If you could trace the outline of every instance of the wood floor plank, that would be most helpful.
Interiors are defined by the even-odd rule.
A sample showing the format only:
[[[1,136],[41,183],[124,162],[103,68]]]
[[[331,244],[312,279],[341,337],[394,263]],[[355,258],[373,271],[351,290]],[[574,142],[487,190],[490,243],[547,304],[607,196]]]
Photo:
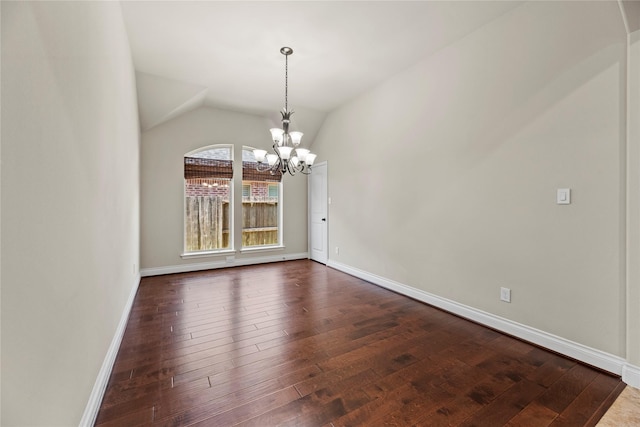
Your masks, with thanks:
[[[538,403],[558,413],[560,413],[575,400],[578,395],[598,376],[598,372],[580,364],[576,364],[545,391],[537,400]]]
[[[508,427],[546,427],[552,424],[553,421],[557,418],[558,414],[550,409],[535,402],[527,406],[509,421],[506,425]]]
[[[187,425],[187,420],[194,422],[207,419],[213,416],[257,400],[261,398],[291,387],[290,384],[300,381],[317,373],[318,369],[314,366],[306,366],[300,370],[292,371],[281,377],[275,378],[268,378],[261,382],[255,384],[225,388],[211,388],[203,392],[187,396],[183,400],[169,399],[161,402],[156,409],[156,419],[163,426],[165,422],[170,425]]]
[[[149,425],[154,422],[154,418],[155,410],[154,406],[149,406],[147,407],[138,407],[128,412],[123,412],[111,417],[103,415],[98,417],[97,424],[107,427],[114,427],[129,426],[131,427]],[[101,418],[109,418],[108,421],[102,422]]]
[[[303,395],[302,398],[309,398],[310,402],[302,408],[303,411],[296,413],[294,416],[279,422],[278,426],[321,425],[334,418],[341,413],[348,413],[372,400],[360,387],[378,378],[370,371],[365,371],[343,380],[327,385],[323,388],[307,395]]]
[[[145,278],[141,282],[96,422],[97,426],[135,426],[140,425],[185,426],[192,425],[297,426],[385,425],[408,426],[470,425],[503,426],[594,425],[622,389],[620,379],[480,325],[310,261],[305,260]]]
[[[465,395],[458,395],[444,402],[436,409],[428,410],[419,415],[412,421],[410,425],[415,426],[457,426],[471,415],[480,410],[484,406]]]
[[[584,388],[576,398],[571,402],[554,422],[550,426],[595,425],[596,420],[592,420],[593,414],[597,412],[599,408],[607,398],[616,388],[619,383],[613,378],[607,375],[602,374],[598,374],[595,379]]]
[[[508,389],[459,425],[462,427],[479,426],[484,426],[488,427],[505,425],[516,415],[534,401],[544,390],[544,388],[527,380],[523,380],[518,382]]]
[[[205,418],[193,424],[194,425],[212,426],[210,425],[229,426],[236,425],[254,418],[256,413],[264,414],[282,407],[291,402],[295,401],[300,397],[297,392],[293,387],[288,387],[250,402],[213,416]],[[179,419],[181,424],[189,424],[187,419],[184,417]]]

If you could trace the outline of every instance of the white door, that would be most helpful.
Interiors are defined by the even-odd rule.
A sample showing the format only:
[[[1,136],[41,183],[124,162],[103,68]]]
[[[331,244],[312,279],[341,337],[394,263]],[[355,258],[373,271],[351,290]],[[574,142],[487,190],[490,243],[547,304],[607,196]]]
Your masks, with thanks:
[[[328,231],[327,204],[327,163],[323,162],[313,166],[309,181],[309,207],[310,215],[309,236],[310,258],[315,261],[326,264],[328,259],[327,236]]]

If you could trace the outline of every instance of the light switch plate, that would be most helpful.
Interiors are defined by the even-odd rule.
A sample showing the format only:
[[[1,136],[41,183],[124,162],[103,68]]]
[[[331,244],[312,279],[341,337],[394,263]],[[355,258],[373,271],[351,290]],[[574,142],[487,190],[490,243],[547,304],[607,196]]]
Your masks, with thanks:
[[[571,202],[571,190],[568,188],[563,188],[561,189],[557,189],[557,204],[570,204]]]

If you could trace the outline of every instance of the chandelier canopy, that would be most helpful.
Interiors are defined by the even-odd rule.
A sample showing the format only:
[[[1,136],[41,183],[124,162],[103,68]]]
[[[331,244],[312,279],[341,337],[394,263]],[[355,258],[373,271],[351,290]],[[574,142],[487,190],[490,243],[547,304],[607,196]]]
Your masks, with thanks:
[[[282,128],[274,128],[270,129],[273,142],[273,153],[268,154],[266,150],[256,149],[253,152],[257,162],[257,168],[260,172],[269,170],[272,174],[280,173],[294,175],[298,172],[305,174],[311,173],[311,168],[317,156],[308,150],[300,147],[301,139],[304,133],[297,131],[289,132],[290,119],[294,112],[288,108],[288,56],[292,54],[293,50],[289,47],[283,47],[279,50],[285,57],[285,105],[281,112],[282,120]]]

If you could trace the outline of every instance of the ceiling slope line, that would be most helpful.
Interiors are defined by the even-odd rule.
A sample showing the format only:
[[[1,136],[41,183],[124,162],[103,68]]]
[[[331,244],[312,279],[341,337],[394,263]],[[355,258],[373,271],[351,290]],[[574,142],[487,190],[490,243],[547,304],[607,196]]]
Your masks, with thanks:
[[[204,88],[199,92],[195,95],[186,101],[146,127],[141,130],[146,131],[151,129],[156,126],[173,119],[179,116],[194,110],[205,105],[206,94],[209,90],[208,88]]]
[[[618,0],[618,3],[625,29],[627,34],[630,34],[636,31],[640,30],[640,2],[634,1],[622,0]]]

